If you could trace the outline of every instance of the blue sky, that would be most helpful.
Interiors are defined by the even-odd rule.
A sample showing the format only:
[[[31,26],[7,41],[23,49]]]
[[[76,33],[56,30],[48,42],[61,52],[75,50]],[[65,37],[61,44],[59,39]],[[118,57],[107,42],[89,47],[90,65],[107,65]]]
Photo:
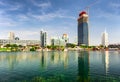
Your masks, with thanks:
[[[80,11],[81,12],[87,6],[96,1],[97,0],[0,0],[0,37],[1,39],[6,38],[8,38],[8,33],[10,32],[14,32],[16,36],[17,36],[21,39],[29,39],[34,40],[32,39],[39,40],[39,33],[41,29],[44,29],[48,34],[48,42],[50,38],[56,36],[62,36],[63,33],[67,33],[70,39],[70,42],[74,42],[76,41],[77,33],[77,19]],[[119,33],[120,29],[120,0],[98,0],[97,3],[90,7],[89,13],[90,27],[90,44],[92,45],[96,45],[101,43],[101,35],[103,31],[104,33],[105,28],[106,28],[109,35],[109,43],[120,43],[120,37],[119,39],[120,31]]]

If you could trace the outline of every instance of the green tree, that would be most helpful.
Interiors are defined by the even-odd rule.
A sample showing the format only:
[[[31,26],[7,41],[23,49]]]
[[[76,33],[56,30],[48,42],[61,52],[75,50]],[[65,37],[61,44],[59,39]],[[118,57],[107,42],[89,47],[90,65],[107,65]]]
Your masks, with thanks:
[[[11,47],[15,48],[18,47],[17,44],[11,44]]]
[[[73,48],[77,45],[71,43],[67,43],[66,46],[67,47]]]
[[[35,51],[37,50],[33,47],[29,49],[31,50],[29,51]]]
[[[6,44],[5,47],[7,47],[7,48],[12,46],[10,44]]]

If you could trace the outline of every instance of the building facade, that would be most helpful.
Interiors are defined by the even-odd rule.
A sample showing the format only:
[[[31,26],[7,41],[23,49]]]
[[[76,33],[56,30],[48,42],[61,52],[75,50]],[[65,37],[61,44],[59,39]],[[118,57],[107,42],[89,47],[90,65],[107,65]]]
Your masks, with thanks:
[[[9,40],[14,40],[15,38],[15,34],[13,32],[9,32],[9,36],[8,34],[9,38],[8,36]]]
[[[60,38],[52,38],[51,41],[51,45],[56,46],[65,46],[66,44],[65,40]]]
[[[67,34],[63,34],[62,39],[66,42],[64,43],[69,43],[69,39]]]
[[[79,15],[78,22],[78,45],[82,45],[83,44],[89,46],[89,34],[88,21],[88,16],[86,12],[82,11]]]
[[[41,47],[46,47],[47,45],[47,32],[41,31],[40,32],[40,43]]]
[[[108,34],[105,30],[105,32],[103,32],[102,37],[102,42],[101,42],[104,47],[108,47]]]
[[[13,44],[15,44],[24,46],[31,45],[40,45],[40,41],[38,40],[14,40],[4,39],[0,39],[0,45]]]

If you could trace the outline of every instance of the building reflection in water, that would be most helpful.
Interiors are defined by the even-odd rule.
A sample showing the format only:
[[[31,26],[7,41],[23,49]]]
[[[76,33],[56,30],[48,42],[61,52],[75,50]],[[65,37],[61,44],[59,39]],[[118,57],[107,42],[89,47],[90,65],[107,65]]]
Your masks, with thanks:
[[[0,65],[11,70],[14,70],[15,67],[20,65],[24,65],[27,66],[32,64],[33,62],[36,63],[36,60],[40,60],[39,57],[40,59],[39,55],[36,55],[39,53],[35,52],[37,53],[33,52],[9,52],[11,53],[4,52],[4,53],[0,55]],[[45,58],[47,58],[46,56]]]
[[[107,75],[109,71],[109,51],[106,51],[102,52],[102,60],[104,67],[104,73]]]
[[[47,65],[48,61],[47,63],[48,57],[48,52],[44,51],[42,51],[39,58],[40,58],[40,63],[41,61],[40,65],[40,69],[42,67],[43,68],[47,68]]]
[[[61,65],[61,64],[65,67],[63,68],[67,68],[68,64],[68,56],[67,52],[61,52],[63,51],[59,52],[57,51],[54,51],[50,52],[42,52],[39,54],[40,62],[40,69],[42,66],[43,69],[48,67],[48,64],[50,66],[54,65],[55,66]]]
[[[104,56],[105,60],[104,65],[106,74],[108,74],[109,70],[109,52],[107,51],[104,52],[105,56],[104,54],[105,58]]]
[[[64,69],[65,68],[69,67],[68,66],[68,52],[64,52],[64,54],[62,54],[63,58]]]
[[[64,66],[64,68],[67,68],[68,64],[68,53],[66,52],[59,51],[61,52],[52,51],[54,52],[51,52],[50,56],[50,60],[49,60],[51,63],[51,65],[55,65],[60,64],[62,63]]]
[[[45,69],[49,66],[47,65],[52,66],[52,65],[56,66],[61,65],[65,68],[69,67],[68,66],[68,61],[69,63],[68,58],[69,60],[68,56],[69,58],[68,52],[64,52],[60,51],[61,52],[55,51],[50,52],[44,51],[42,52],[16,52],[6,53],[6,54],[4,53],[0,55],[0,64],[1,66],[9,68],[11,70],[15,70],[13,69],[20,65],[24,65],[24,67],[31,66],[33,65],[33,67],[36,63],[36,65],[39,64],[39,68],[41,69]]]
[[[89,71],[89,52],[85,51],[80,51],[78,57],[78,80],[81,82],[89,82],[89,75],[88,77]]]

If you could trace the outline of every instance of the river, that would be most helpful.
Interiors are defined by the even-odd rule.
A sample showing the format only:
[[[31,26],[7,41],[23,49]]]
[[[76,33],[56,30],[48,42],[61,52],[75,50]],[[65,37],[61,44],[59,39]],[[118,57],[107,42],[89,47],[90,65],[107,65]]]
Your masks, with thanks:
[[[62,51],[42,51],[40,52],[0,52],[0,82],[120,82],[120,52],[116,51],[66,51],[68,52]]]

